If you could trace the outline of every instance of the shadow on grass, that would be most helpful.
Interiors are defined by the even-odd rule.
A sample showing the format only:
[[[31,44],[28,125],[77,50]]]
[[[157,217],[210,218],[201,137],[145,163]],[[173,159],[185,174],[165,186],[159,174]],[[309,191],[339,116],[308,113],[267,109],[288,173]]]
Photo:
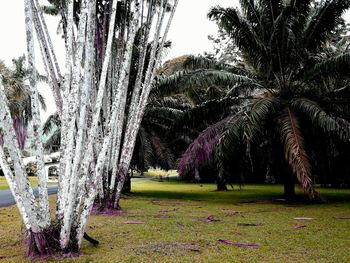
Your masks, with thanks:
[[[258,203],[303,204],[310,204],[306,196],[298,189],[295,201],[291,202],[286,202],[283,198],[283,185],[247,185],[240,189],[237,187],[221,192],[215,191],[216,187],[214,184],[197,184],[182,182],[175,178],[171,178],[168,180],[156,181],[154,180],[146,182],[145,188],[140,185],[134,190],[131,196],[142,198],[149,198],[155,200],[160,199],[192,201],[204,201],[212,203],[234,204],[245,203]],[[350,189],[318,189],[318,190],[323,198],[332,203],[350,203]]]

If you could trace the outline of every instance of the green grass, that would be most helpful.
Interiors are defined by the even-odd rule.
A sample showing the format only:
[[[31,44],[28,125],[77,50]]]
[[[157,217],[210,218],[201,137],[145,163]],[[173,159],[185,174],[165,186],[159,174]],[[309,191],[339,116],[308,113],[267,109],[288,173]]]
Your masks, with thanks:
[[[146,172],[144,172],[144,177],[158,178],[158,179],[162,178],[164,179],[168,177],[168,176],[173,174],[177,174],[177,171],[175,170],[171,170],[167,171],[155,169],[150,169]],[[141,177],[140,173],[136,172],[134,172],[133,176],[136,177]]]
[[[282,186],[270,186],[248,185],[242,190],[236,189],[226,192],[215,192],[215,184],[196,185],[173,181],[144,180],[133,182],[133,195],[125,197],[122,203],[125,214],[119,217],[101,216],[90,216],[87,233],[100,241],[100,246],[96,248],[84,241],[82,250],[83,254],[73,262],[350,262],[350,220],[335,219],[339,216],[350,216],[350,190],[320,190],[321,194],[332,202],[325,204],[289,204],[273,202],[272,199],[281,197]],[[15,207],[0,209],[0,235],[2,239],[0,246],[0,261],[5,262],[27,262],[20,232],[22,225]],[[256,249],[242,248],[218,243],[219,238],[247,244],[256,244],[260,246]],[[294,217],[312,217],[311,221],[296,221]],[[145,223],[138,225],[127,225],[124,221],[139,221]],[[209,215],[220,221],[208,222]],[[240,226],[240,224],[257,224],[258,226]],[[295,226],[306,226],[300,229]]]
[[[0,190],[5,190],[9,189],[7,182],[5,178],[6,177],[0,177]],[[33,186],[37,186],[37,177],[30,177],[30,182],[31,182]]]
[[[6,180],[5,177],[0,177],[0,190],[8,190],[9,188]],[[36,187],[38,184],[37,177],[29,177],[29,179],[33,187]],[[48,183],[49,185],[53,185],[57,183]]]

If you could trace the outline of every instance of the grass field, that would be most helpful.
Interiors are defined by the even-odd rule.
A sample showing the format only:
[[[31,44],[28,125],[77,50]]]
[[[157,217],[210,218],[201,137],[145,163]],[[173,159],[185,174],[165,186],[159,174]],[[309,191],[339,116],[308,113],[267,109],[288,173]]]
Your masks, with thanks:
[[[331,201],[327,204],[288,204],[272,200],[281,197],[282,186],[262,186],[248,185],[242,190],[236,189],[226,192],[215,192],[215,185],[197,185],[177,182],[172,180],[160,182],[151,180],[133,182],[133,194],[122,201],[124,214],[118,217],[104,216],[91,216],[86,230],[88,234],[100,241],[100,245],[94,248],[84,240],[81,257],[63,261],[86,262],[350,262],[350,220],[338,218],[350,218],[350,190],[321,190],[322,195]],[[0,235],[2,239],[0,246],[0,262],[27,262],[21,233],[22,225],[15,207],[0,209]],[[237,245],[257,245],[249,247],[237,247]],[[299,217],[313,220],[295,220]],[[131,222],[140,224],[126,224]],[[51,197],[52,203],[55,197]]]
[[[6,181],[5,177],[0,177],[0,190],[5,190],[9,189],[8,185]],[[33,186],[37,186],[37,177],[28,177],[30,178],[30,182],[31,182]]]
[[[6,181],[5,177],[0,177],[0,190],[5,190],[9,189],[8,185]],[[37,177],[29,177],[31,183],[33,187],[37,186],[38,182],[37,184]],[[57,183],[48,183],[48,185],[52,185]]]

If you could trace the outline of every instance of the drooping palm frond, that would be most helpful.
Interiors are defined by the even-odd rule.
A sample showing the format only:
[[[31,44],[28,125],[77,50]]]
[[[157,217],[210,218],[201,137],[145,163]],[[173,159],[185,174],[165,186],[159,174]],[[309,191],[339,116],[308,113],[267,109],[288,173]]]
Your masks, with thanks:
[[[43,12],[48,15],[55,16],[59,15],[60,14],[60,10],[57,6],[49,5],[42,5],[41,7]]]
[[[55,128],[60,128],[61,126],[61,121],[59,116],[58,113],[57,113],[50,115],[47,119],[43,125],[43,134],[47,135]]]
[[[203,125],[212,123],[218,120],[225,118],[230,115],[238,109],[240,103],[240,99],[234,98],[226,98],[220,99],[209,100],[201,104],[197,104],[197,105],[185,111],[175,119],[171,128],[176,130],[181,129],[188,127],[194,129],[203,127]]]
[[[310,18],[304,30],[303,35],[303,40],[305,48],[309,50],[319,47],[329,36],[334,29],[339,23],[342,15],[350,6],[350,0],[327,0],[320,3],[320,7],[316,9],[314,14]]]
[[[216,60],[200,56],[187,56],[185,60],[183,62],[183,69],[186,70],[190,70],[207,69],[218,70],[222,70],[235,74],[251,77],[250,73],[246,70],[242,68],[230,65],[216,61]]]
[[[328,114],[318,105],[314,102],[310,100],[306,99],[296,99],[291,102],[291,107],[292,109],[305,115],[311,120],[312,124],[316,126],[321,128],[326,134],[333,134],[340,138],[340,139],[344,141],[348,141],[350,137],[350,132],[349,125],[343,125],[348,122],[342,119],[336,118]]]
[[[314,189],[313,182],[311,175],[311,166],[308,157],[304,148],[303,138],[301,134],[299,125],[298,120],[294,113],[289,109],[287,108],[283,115],[279,119],[281,141],[283,145],[285,153],[285,157],[297,178],[304,192],[307,193],[310,199],[314,199],[317,195],[317,193]]]
[[[138,170],[142,172],[148,169],[148,165],[150,165],[152,161],[152,149],[151,144],[149,139],[149,135],[143,127],[141,127],[138,133],[135,145],[135,149],[133,153],[132,162],[131,160],[131,165],[133,169]]]
[[[191,144],[182,156],[178,167],[179,176],[184,179],[188,179],[189,180],[194,179],[194,170],[198,169],[202,166],[211,161],[213,161],[216,148],[228,122],[229,122],[231,118],[226,118],[215,124],[210,126],[201,133]]]
[[[262,15],[262,21],[266,23],[269,27],[274,22],[277,17],[281,12],[284,5],[284,1],[278,0],[260,0],[260,11]]]
[[[261,15],[258,9],[259,8],[254,0],[240,0],[240,6],[243,13],[249,22],[255,24],[261,28],[263,28],[263,26],[261,23]]]
[[[318,63],[305,74],[306,78],[313,78],[326,77],[334,75],[334,74],[339,75],[348,76],[350,69],[350,53],[345,53],[340,55],[326,59],[323,60],[319,63]]]
[[[256,80],[245,76],[236,74],[221,70],[199,69],[201,70],[189,71],[191,72],[185,71],[179,72],[168,77],[162,77],[158,79],[152,92],[159,95],[169,95],[182,93],[192,89],[196,87],[202,87],[203,89],[211,86],[215,86],[228,87],[238,84],[247,84],[256,85],[257,87],[261,87]]]
[[[154,120],[155,122],[162,123],[166,122],[167,123],[171,124],[183,114],[183,110],[176,109],[169,107],[152,107],[148,109],[147,110],[144,118],[150,121]]]
[[[251,122],[257,125],[263,125],[269,117],[276,113],[280,110],[282,102],[280,98],[278,97],[270,96],[272,97],[265,97],[261,99],[254,103],[250,111],[249,112],[249,118]]]
[[[58,129],[57,130],[53,132],[53,133],[44,144],[44,149],[48,151],[50,151],[55,148],[59,148],[61,144],[61,131],[62,130]]]
[[[150,108],[151,107],[167,107],[180,110],[185,110],[190,109],[193,105],[189,100],[184,94],[180,94],[176,95],[163,97],[151,97],[149,101]]]
[[[254,65],[258,69],[262,69],[261,66],[267,63],[267,56],[268,52],[261,38],[259,38],[252,26],[244,17],[243,18],[237,9],[231,8],[223,8],[218,6],[211,9],[208,14],[209,18],[217,22],[220,28],[224,29],[233,39],[238,48],[248,54],[245,58],[249,64]]]
[[[157,167],[158,167],[165,170],[169,170],[174,169],[175,165],[175,158],[171,150],[168,146],[166,142],[158,136],[154,134],[153,134],[150,139],[151,144],[152,148],[152,157],[151,161],[150,166]]]
[[[281,99],[277,97],[265,97],[260,99],[252,104],[251,108],[246,112],[244,118],[243,116],[244,122],[242,123],[243,127],[243,134],[242,138],[246,146],[246,152],[248,156],[250,156],[251,146],[254,142],[256,144],[260,142],[264,139],[267,128],[266,126],[268,121],[274,117],[280,110],[282,105]]]

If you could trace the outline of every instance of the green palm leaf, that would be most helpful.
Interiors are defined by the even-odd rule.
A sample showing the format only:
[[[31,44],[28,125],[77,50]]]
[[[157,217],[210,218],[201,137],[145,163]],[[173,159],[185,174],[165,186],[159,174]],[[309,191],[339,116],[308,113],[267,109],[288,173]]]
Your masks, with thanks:
[[[306,99],[296,99],[291,102],[291,108],[296,111],[301,113],[301,114],[305,115],[311,120],[312,124],[316,126],[321,128],[325,133],[329,134],[333,134],[337,136],[342,140],[347,141],[350,137],[350,127],[349,123],[345,120],[341,119],[335,118],[328,114],[320,107],[314,102],[310,100]],[[344,125],[345,122],[349,125]],[[340,121],[341,120],[341,124]]]
[[[350,53],[345,53],[340,55],[326,59],[318,63],[309,71],[305,74],[307,78],[314,78],[331,76],[335,74],[342,74],[346,76],[348,76],[350,69]]]
[[[320,46],[327,38],[334,29],[339,23],[342,15],[350,6],[350,0],[327,0],[322,2],[321,1],[321,5],[310,19],[305,28],[303,34],[304,44],[306,49],[310,50]]]
[[[185,71],[179,72],[172,75],[168,77],[163,76],[158,79],[154,89],[151,93],[165,96],[165,95],[169,96],[175,94],[183,93],[196,87],[200,87],[205,88],[212,86],[228,87],[233,86],[239,84],[247,84],[256,85],[256,87],[261,87],[257,80],[241,75],[236,74],[221,70],[201,69],[200,70],[190,71],[192,72]]]

